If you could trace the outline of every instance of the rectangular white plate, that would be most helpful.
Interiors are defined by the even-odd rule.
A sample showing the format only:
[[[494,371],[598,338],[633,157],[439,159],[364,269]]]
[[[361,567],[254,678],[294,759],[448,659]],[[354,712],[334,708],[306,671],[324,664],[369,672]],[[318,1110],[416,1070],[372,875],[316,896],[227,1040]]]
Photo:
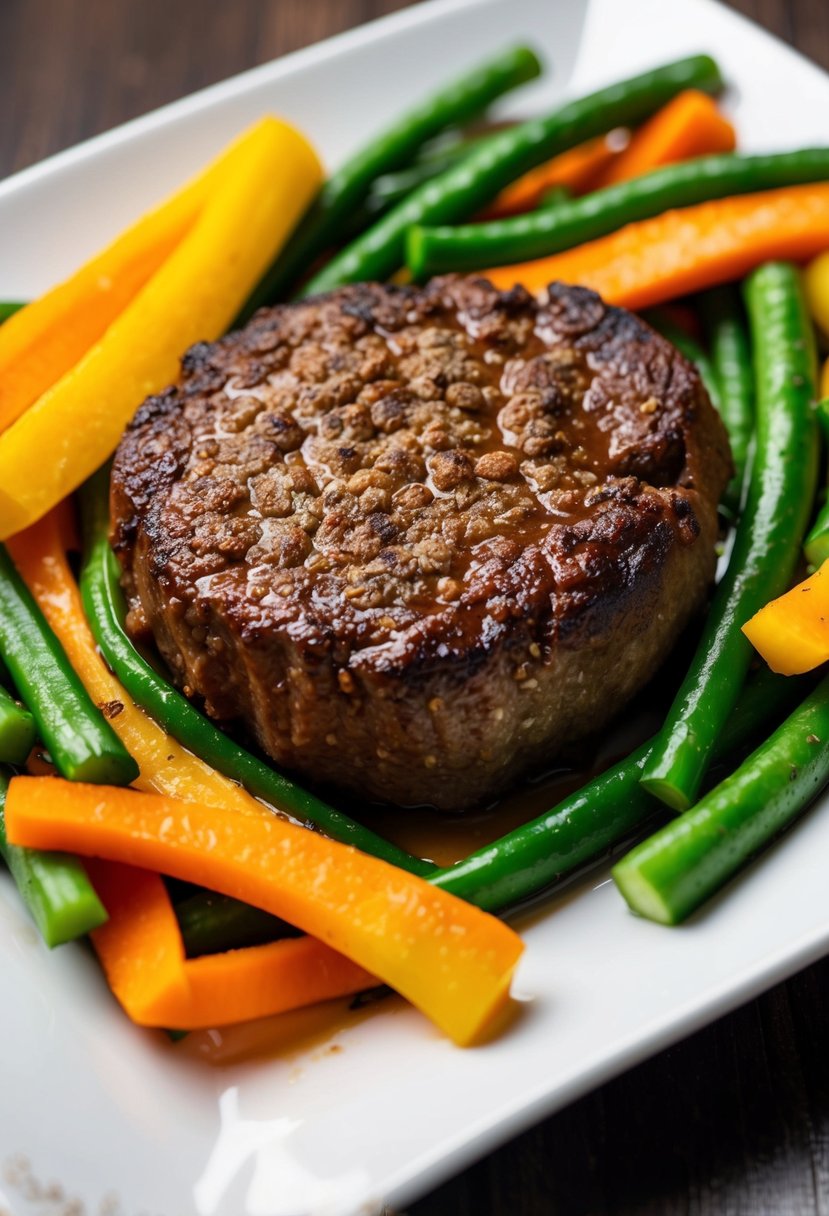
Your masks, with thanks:
[[[91,1216],[343,1216],[407,1202],[528,1124],[824,954],[829,946],[829,815],[818,807],[703,917],[672,932],[629,916],[605,874],[553,902],[524,926],[528,950],[516,983],[523,1010],[510,1031],[488,1047],[456,1050],[412,1010],[388,1001],[369,1014],[326,1024],[327,1012],[286,1020],[306,1038],[279,1053],[273,1025],[260,1038],[271,1049],[246,1059],[239,1048],[256,1041],[257,1030],[194,1036],[179,1045],[133,1028],[116,1008],[91,957],[82,947],[45,951],[3,874],[0,886],[0,1212],[44,1216],[80,1199]],[[542,48],[554,73],[509,103],[513,112],[525,113],[684,53],[706,50],[716,54],[733,86],[729,99],[745,149],[829,142],[829,79],[783,46],[709,0],[450,0],[426,4],[222,84],[60,155],[0,185],[0,298],[28,297],[56,281],[264,111],[278,112],[302,124],[332,164],[423,92],[499,46],[525,39]]]

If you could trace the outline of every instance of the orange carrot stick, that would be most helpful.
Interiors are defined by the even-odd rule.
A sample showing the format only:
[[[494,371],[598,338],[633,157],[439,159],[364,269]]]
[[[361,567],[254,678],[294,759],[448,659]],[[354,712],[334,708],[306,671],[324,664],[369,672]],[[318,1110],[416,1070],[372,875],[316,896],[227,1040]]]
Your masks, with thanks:
[[[758,264],[770,259],[804,260],[829,247],[829,183],[817,183],[710,201],[629,225],[612,234],[551,257],[482,272],[497,288],[506,289],[518,283],[537,293],[555,280],[592,287],[609,303],[639,310],[745,275]]]
[[[591,187],[597,189],[639,176],[660,166],[704,155],[733,151],[736,146],[736,134],[733,126],[720,112],[714,99],[699,90],[686,90],[675,97],[634,132],[628,145],[599,172]]]
[[[482,218],[499,218],[531,210],[537,206],[546,192],[557,186],[565,186],[577,195],[594,188],[594,181],[601,173],[618,155],[604,136],[578,146],[553,158],[549,161],[528,172],[498,194],[486,210]]]
[[[116,863],[90,859],[87,870],[110,918],[91,938],[112,991],[130,1018],[137,1024],[190,1030],[218,1026],[264,1017],[354,993],[377,983],[371,975],[316,939],[308,936],[186,960],[175,912],[162,879],[157,874]]]
[[[321,940],[401,993],[460,1045],[473,1041],[507,999],[511,977],[523,947],[518,935],[494,917],[400,869],[275,817],[244,815],[123,789],[74,783],[47,777],[13,777],[4,810],[9,843],[103,857],[190,881],[272,912]]]
[[[59,508],[49,513],[35,525],[10,539],[7,546],[18,570],[60,642],[79,678],[96,704],[106,709],[111,726],[139,765],[140,774],[135,784],[137,788],[248,813],[268,814],[248,793],[185,749],[137,706],[100,657],[81,603],[80,594],[65,555],[63,511]]]

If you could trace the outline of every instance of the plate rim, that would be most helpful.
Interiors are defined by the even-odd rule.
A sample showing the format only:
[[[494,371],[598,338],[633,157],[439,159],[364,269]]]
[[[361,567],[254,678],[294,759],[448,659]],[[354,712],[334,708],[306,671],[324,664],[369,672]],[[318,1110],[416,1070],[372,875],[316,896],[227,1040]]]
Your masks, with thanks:
[[[471,1133],[467,1128],[453,1145],[417,1159],[384,1200],[395,1204],[411,1202],[515,1135],[599,1085],[731,1011],[825,955],[829,946],[829,924],[802,936],[795,949],[781,947],[773,957],[757,960],[736,985],[722,981],[720,995],[708,998],[704,1006],[689,1007],[682,1016],[666,1019],[645,1041],[637,1037],[612,1058],[565,1086],[564,1092],[541,1083],[529,1099],[525,1092],[500,1108],[499,1113],[483,1115]],[[55,171],[80,162],[135,136],[146,134],[176,119],[226,101],[260,83],[278,79],[388,36],[396,36],[446,13],[490,7],[497,11],[507,0],[424,0],[419,4],[387,15],[236,74],[149,111],[11,174],[0,182],[0,199],[42,180]],[[829,83],[829,73],[757,23],[716,0],[684,0],[687,6],[724,12],[737,30],[746,27],[811,73]]]

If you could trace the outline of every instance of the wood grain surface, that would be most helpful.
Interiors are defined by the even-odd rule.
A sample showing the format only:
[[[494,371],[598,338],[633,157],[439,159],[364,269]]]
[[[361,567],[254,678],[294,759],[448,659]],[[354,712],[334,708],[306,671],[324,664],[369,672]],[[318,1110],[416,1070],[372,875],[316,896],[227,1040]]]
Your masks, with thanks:
[[[829,959],[573,1105],[496,1152],[409,1209],[414,1216],[829,1216],[829,1049],[827,1045]],[[234,73],[406,5],[405,0],[0,0],[0,177],[143,112]],[[733,5],[829,70],[829,0],[736,0]]]

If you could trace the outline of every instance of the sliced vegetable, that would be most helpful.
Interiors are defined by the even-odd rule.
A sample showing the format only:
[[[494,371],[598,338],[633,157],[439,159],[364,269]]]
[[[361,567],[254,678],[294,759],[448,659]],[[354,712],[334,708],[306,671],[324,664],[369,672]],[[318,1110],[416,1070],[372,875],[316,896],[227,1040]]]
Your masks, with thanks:
[[[335,997],[353,993],[377,983],[365,971],[311,936],[187,960],[175,914],[162,879],[156,874],[111,862],[90,861],[90,873],[110,916],[106,924],[92,934],[93,944],[115,996],[133,1021],[144,1026],[174,1026],[182,1031],[210,1027],[267,1016]]]
[[[373,181],[363,207],[358,210],[367,226],[371,219],[383,213],[398,203],[414,189],[449,168],[460,156],[465,155],[474,144],[488,135],[482,134],[470,139],[458,139],[430,155],[419,157],[412,163],[397,171],[383,174]],[[337,233],[339,243],[343,239],[343,228]],[[352,235],[357,235],[357,228]]]
[[[820,507],[816,518],[804,542],[803,548],[805,557],[810,565],[818,568],[829,559],[829,500],[824,499]],[[824,449],[829,441],[829,399],[824,398],[816,407],[816,414],[823,438]]]
[[[5,538],[34,522],[96,469],[109,456],[134,410],[148,394],[159,391],[175,379],[181,352],[197,340],[216,338],[224,331],[247,293],[288,235],[318,185],[321,171],[312,148],[296,130],[274,118],[265,118],[237,143],[231,164],[215,186],[192,228],[132,301],[77,364],[0,436],[0,538]]]
[[[632,224],[618,232],[552,257],[484,272],[497,288],[507,289],[519,282],[530,291],[540,291],[555,280],[591,287],[609,303],[639,310],[741,277],[774,256],[801,262],[829,244],[829,183],[820,183],[707,202]]]
[[[487,219],[501,218],[533,210],[552,188],[565,186],[573,193],[583,193],[595,187],[595,183],[601,173],[618,155],[606,137],[600,136],[558,155],[528,172],[501,191],[483,213]]]
[[[133,647],[124,626],[126,612],[119,582],[120,569],[108,541],[108,472],[105,468],[87,483],[82,496],[86,549],[80,582],[85,611],[102,655],[131,697],[175,738],[219,772],[241,784],[248,792],[301,821],[313,823],[334,839],[350,844],[414,873],[427,874],[434,866],[414,857],[317,798],[251,754],[215,726],[154,670]]]
[[[11,781],[6,802],[6,824],[9,841],[31,847],[61,848],[158,871],[251,903],[304,929],[400,992],[460,1044],[470,1043],[507,999],[511,976],[523,947],[518,936],[500,921],[395,867],[275,817],[239,815],[155,795],[62,782],[59,778],[18,777]]]
[[[829,564],[823,564],[815,573],[763,607],[743,627],[743,633],[768,664],[773,671],[789,676],[810,671],[829,660]]]
[[[28,710],[11,696],[5,687],[0,684],[0,763],[23,764],[35,743],[36,733],[34,718]]]
[[[0,332],[0,430],[5,429],[84,356],[165,261],[194,224],[209,194],[235,157],[235,147],[159,207],[149,212],[73,275],[21,310]]]
[[[9,773],[0,771],[0,854],[8,867],[22,900],[29,911],[46,945],[52,948],[85,935],[105,922],[107,914],[90,881],[82,863],[71,855],[16,847],[6,842],[4,809]]]
[[[789,585],[814,497],[817,473],[818,444],[813,411],[815,360],[812,329],[796,268],[786,263],[768,263],[747,280],[746,293],[755,357],[757,393],[757,444],[746,503],[735,536],[728,567],[714,595],[696,654],[660,731],[642,776],[642,786],[675,810],[684,810],[694,802],[716,741],[738,699],[752,653],[741,627],[761,606]]]
[[[365,145],[326,181],[288,245],[280,253],[247,300],[236,318],[235,325],[243,324],[259,306],[284,297],[320,255],[337,242],[341,229],[364,201],[372,184],[380,175],[406,167],[417,152],[426,142],[453,125],[459,125],[479,115],[498,97],[539,75],[542,68],[535,53],[518,45],[483,63],[428,98]]]
[[[723,85],[718,67],[708,56],[696,56],[644,73],[567,104],[545,118],[533,119],[492,137],[459,161],[455,167],[422,186],[336,256],[305,286],[304,295],[325,291],[349,282],[387,279],[403,264],[406,232],[414,225],[452,222],[474,215],[509,183],[544,161],[614,127],[639,122],[682,89],[693,85],[716,93]]]
[[[732,152],[736,146],[736,135],[733,125],[723,116],[712,98],[697,89],[689,89],[679,94],[641,126],[633,135],[628,144],[599,175],[594,187],[598,189],[640,176],[660,166],[713,154]]]
[[[724,494],[724,505],[734,519],[738,518],[750,448],[754,433],[754,380],[750,348],[742,304],[737,292],[730,287],[714,288],[702,299],[702,309],[714,373],[719,386],[719,409],[728,433],[735,473]]]
[[[804,702],[736,771],[691,809],[628,854],[613,870],[613,878],[631,908],[642,915],[665,924],[679,924],[732,877],[751,857],[797,817],[829,782],[829,681],[824,680]]]
[[[106,783],[128,783],[138,775],[138,768],[80,682],[65,654],[4,548],[0,545],[0,653],[34,718],[40,735],[59,771],[71,780]]]
[[[547,259],[536,264],[488,272],[503,287],[519,281],[534,291],[556,278],[596,285],[578,275],[596,275],[607,259],[610,267],[602,281],[614,295],[610,303],[627,303],[629,294],[640,278],[688,271],[686,265],[697,241],[704,241],[702,256],[709,260],[737,254],[732,248],[737,240],[756,240],[776,218],[769,212],[759,222],[753,213],[770,199],[731,204],[730,197],[829,179],[829,148],[759,156],[719,155],[664,167],[564,204],[557,210],[497,222],[449,227],[413,227],[407,236],[407,265],[415,279],[449,271],[473,270],[536,259]],[[727,199],[720,208],[671,211],[718,199]],[[658,299],[644,296],[642,307],[668,297],[661,293]],[[658,242],[652,255],[646,255],[650,241]],[[731,225],[720,234],[719,224]],[[549,256],[572,250],[564,257]],[[650,226],[637,222],[652,219]],[[632,262],[627,271],[625,257]]]

